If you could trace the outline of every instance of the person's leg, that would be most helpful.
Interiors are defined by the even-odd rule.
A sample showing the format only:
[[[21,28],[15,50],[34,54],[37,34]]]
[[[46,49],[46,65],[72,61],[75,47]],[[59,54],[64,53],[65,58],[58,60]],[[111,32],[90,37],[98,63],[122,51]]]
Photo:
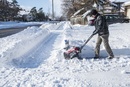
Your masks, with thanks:
[[[101,37],[103,41],[104,45],[105,48],[109,56],[109,57],[113,58],[114,56],[114,55],[110,47],[108,37],[109,39],[109,34],[105,34],[107,35],[102,35]]]
[[[100,36],[98,35],[96,44],[95,51],[95,58],[99,58],[100,50],[100,46],[102,42],[102,40]]]

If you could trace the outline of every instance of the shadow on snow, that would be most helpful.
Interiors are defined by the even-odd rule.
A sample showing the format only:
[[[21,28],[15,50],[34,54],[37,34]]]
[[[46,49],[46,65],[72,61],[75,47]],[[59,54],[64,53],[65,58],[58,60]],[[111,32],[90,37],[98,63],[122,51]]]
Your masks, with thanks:
[[[94,49],[92,47],[86,46],[85,46],[81,53],[81,57],[87,59],[92,59],[94,56]],[[112,49],[113,53],[114,53],[115,57],[126,56],[128,56],[130,59],[130,49],[126,48],[122,49]],[[100,57],[102,58],[106,58],[108,55],[105,49],[103,50],[101,50],[100,53]]]

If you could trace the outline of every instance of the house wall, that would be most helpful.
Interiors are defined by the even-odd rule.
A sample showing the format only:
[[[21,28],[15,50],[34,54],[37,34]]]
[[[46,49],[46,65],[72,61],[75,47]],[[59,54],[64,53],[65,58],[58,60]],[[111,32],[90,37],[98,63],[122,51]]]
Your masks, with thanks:
[[[127,6],[126,16],[129,18],[130,18],[130,6]]]

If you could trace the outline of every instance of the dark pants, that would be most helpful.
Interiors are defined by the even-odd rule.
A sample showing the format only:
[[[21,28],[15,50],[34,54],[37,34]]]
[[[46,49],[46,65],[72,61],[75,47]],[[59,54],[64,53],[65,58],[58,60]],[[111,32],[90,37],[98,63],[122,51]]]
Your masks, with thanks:
[[[95,56],[98,57],[99,57],[100,51],[100,46],[103,41],[103,43],[105,48],[107,52],[110,57],[114,57],[113,53],[109,45],[109,39],[108,41],[109,34],[105,34],[107,35],[102,35],[100,36],[98,35],[97,41],[95,49]]]

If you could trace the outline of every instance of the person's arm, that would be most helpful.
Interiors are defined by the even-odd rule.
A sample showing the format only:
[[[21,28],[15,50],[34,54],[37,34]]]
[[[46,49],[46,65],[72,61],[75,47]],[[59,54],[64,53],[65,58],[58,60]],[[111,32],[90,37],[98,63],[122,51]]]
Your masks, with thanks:
[[[102,16],[99,16],[97,20],[98,22],[96,24],[94,32],[93,30],[93,35],[97,34],[102,28],[103,26],[102,27],[103,23],[103,19]]]

